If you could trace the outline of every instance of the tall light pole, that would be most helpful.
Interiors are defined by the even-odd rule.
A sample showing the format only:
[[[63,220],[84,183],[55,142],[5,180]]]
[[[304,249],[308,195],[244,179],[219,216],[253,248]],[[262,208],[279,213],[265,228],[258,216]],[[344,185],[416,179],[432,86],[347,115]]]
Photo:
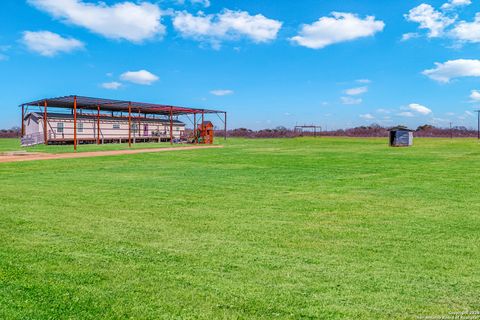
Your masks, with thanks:
[[[477,137],[480,141],[480,110],[476,110],[475,113],[476,111],[478,116],[477,131]]]

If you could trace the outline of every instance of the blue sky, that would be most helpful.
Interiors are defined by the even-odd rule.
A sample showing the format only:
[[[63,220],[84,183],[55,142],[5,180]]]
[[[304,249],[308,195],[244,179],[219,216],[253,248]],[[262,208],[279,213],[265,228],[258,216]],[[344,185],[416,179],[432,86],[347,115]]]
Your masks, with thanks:
[[[73,94],[226,110],[229,114],[230,127],[261,128],[315,123],[329,129],[376,123],[386,126],[404,124],[414,127],[421,124],[477,126],[474,112],[480,104],[480,57],[479,53],[480,33],[480,9],[478,0],[411,1],[377,0],[230,1],[210,0],[121,1],[67,0],[5,0],[0,3],[0,129],[19,124],[19,103],[41,98]]]

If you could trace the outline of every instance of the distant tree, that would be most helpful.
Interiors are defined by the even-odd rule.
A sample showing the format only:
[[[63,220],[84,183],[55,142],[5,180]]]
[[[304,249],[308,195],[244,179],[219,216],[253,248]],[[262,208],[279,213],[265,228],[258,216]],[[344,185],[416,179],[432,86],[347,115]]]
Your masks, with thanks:
[[[435,128],[434,126],[427,124],[426,124],[419,126],[417,129],[417,131],[427,131],[431,130]]]

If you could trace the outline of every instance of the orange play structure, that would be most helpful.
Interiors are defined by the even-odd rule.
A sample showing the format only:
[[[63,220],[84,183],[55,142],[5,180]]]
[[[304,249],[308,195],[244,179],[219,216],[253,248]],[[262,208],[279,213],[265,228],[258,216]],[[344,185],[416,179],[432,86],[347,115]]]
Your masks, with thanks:
[[[198,142],[202,144],[213,144],[214,138],[214,127],[211,121],[203,121],[198,127],[197,136],[198,134]]]

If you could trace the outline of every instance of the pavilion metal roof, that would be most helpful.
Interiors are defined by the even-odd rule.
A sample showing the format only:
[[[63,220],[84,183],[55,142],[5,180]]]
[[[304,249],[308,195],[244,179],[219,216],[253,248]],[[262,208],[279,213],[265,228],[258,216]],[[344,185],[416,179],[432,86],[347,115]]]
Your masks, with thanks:
[[[85,110],[97,110],[98,106],[103,111],[128,112],[130,105],[132,112],[147,114],[152,114],[169,115],[171,111],[175,115],[196,114],[203,113],[208,114],[221,113],[225,113],[224,111],[196,108],[191,108],[159,104],[139,102],[109,99],[70,95],[70,96],[47,98],[21,104],[27,106],[44,106],[45,102],[47,103],[47,107],[54,108],[74,109],[74,101],[76,97],[77,108]]]

